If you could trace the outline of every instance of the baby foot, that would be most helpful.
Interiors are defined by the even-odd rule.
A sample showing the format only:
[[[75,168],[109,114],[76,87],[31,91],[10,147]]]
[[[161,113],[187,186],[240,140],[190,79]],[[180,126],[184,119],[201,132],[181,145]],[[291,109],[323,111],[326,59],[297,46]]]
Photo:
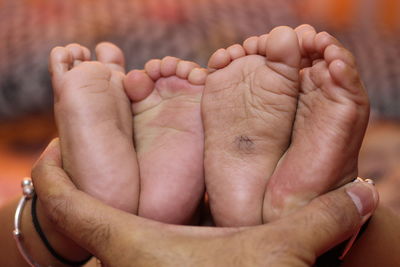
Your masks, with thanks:
[[[123,68],[124,60],[122,52],[115,46],[109,43],[100,43],[95,50],[98,61],[90,61],[90,53],[88,49],[77,44],[72,44],[65,47],[57,47],[52,50],[50,58],[50,69],[54,91],[55,102],[54,104],[55,116],[60,137],[63,162],[63,167],[68,173],[77,187],[110,205],[129,212],[136,213],[138,204],[139,186],[137,161],[132,139],[132,124],[130,103],[123,89]]]
[[[152,60],[147,63],[144,71],[133,70],[127,75],[125,81],[125,88],[129,97],[132,101],[132,109],[134,116],[134,136],[140,169],[141,187],[139,206],[139,215],[148,218],[168,223],[181,224],[186,224],[190,223],[197,209],[199,202],[203,195],[204,189],[203,160],[204,139],[200,108],[200,102],[207,73],[196,64],[171,57],[167,57],[161,60]]]
[[[317,34],[311,26],[304,25],[295,30],[299,36],[305,68],[301,70],[301,88],[298,107],[295,120],[291,145],[268,183],[264,205],[264,221],[270,221],[288,213],[307,203],[313,198],[352,180],[357,177],[357,161],[359,151],[368,121],[369,113],[368,99],[357,71],[354,56],[339,43],[335,38],[324,32]]]
[[[218,226],[231,226],[254,225],[262,223],[262,208],[266,184],[277,164],[289,145],[293,122],[295,117],[299,87],[300,52],[298,39],[294,30],[288,27],[278,27],[269,34],[258,37],[252,37],[246,40],[243,45],[234,45],[226,49],[220,49],[211,56],[209,63],[209,67],[213,72],[208,76],[202,102],[202,112],[205,131],[205,170],[207,191],[209,195],[211,210],[215,221]]]

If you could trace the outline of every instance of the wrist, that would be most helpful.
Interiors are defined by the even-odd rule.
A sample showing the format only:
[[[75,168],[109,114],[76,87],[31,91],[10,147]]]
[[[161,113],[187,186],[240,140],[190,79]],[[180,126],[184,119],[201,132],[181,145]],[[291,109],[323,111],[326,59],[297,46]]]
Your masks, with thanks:
[[[20,241],[26,253],[32,261],[39,264],[39,266],[72,266],[64,264],[51,255],[51,254],[44,244],[34,226],[31,214],[32,204],[32,200],[28,200],[21,212],[21,220],[19,224],[19,228],[23,238]],[[37,216],[40,222],[43,233],[47,236],[50,243],[61,255],[72,261],[79,261],[82,259],[89,257],[89,253],[80,247],[60,232],[55,226],[46,216],[41,206],[38,201],[37,210]],[[1,266],[6,263],[4,266],[28,266],[27,262],[23,259],[22,252],[17,249],[17,245],[14,240],[11,228],[13,224],[12,222],[15,214],[18,201],[15,201],[1,210],[1,218],[6,218],[5,222],[10,226],[10,228],[6,227],[0,234],[4,235],[5,244],[9,243],[1,254],[0,261]]]
[[[78,245],[72,240],[62,233],[49,219],[46,215],[43,208],[41,202],[37,199],[36,206],[36,218],[40,226],[42,232],[45,237],[53,250],[61,257],[70,261],[77,262],[84,260],[90,257],[90,253],[85,250]],[[32,216],[30,216],[31,220],[30,223],[39,241],[49,255],[57,262],[57,259],[53,256],[51,254],[48,248],[44,245],[43,238],[41,240],[36,226],[36,230],[32,221]],[[32,210],[32,200],[29,207]],[[60,264],[59,260],[57,264]]]

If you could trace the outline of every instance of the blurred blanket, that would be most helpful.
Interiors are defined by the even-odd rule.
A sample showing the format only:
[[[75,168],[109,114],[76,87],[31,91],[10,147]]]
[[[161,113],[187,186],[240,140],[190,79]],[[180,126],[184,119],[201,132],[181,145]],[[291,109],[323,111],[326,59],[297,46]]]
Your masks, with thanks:
[[[262,34],[279,25],[296,26],[304,22],[316,25],[317,29],[333,32],[357,57],[364,81],[371,97],[373,109],[380,116],[400,118],[400,40],[396,22],[387,14],[399,7],[396,0],[362,0],[362,6],[349,6],[350,0],[245,0],[112,0],[0,0],[0,120],[32,112],[51,109],[52,98],[50,78],[47,72],[47,57],[52,47],[77,42],[93,49],[96,43],[102,41],[112,41],[122,48],[126,55],[128,68],[142,68],[145,62],[152,58],[159,58],[169,55],[196,61],[204,66],[209,56],[217,49],[242,41],[249,36]],[[383,19],[376,15],[377,3],[384,3],[385,9]],[[389,26],[379,27],[381,21]]]

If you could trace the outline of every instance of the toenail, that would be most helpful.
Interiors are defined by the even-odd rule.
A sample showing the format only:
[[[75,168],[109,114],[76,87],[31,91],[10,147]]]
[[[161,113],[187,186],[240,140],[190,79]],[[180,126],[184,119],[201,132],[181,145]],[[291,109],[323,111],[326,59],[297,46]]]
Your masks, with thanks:
[[[368,183],[362,179],[362,183],[357,177],[356,184],[349,184],[346,189],[346,193],[350,196],[354,203],[360,215],[364,217],[370,215],[376,207],[378,200],[378,196],[375,188]]]

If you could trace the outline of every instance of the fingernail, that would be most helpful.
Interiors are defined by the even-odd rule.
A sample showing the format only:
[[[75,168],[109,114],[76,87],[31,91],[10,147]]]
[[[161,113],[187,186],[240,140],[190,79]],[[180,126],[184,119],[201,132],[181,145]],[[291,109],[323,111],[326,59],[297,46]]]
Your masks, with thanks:
[[[347,187],[346,190],[347,193],[353,201],[358,210],[359,214],[363,217],[368,216],[374,211],[378,203],[379,198],[377,192],[375,188],[372,184],[365,182],[361,182],[356,180],[357,182],[350,183]]]

